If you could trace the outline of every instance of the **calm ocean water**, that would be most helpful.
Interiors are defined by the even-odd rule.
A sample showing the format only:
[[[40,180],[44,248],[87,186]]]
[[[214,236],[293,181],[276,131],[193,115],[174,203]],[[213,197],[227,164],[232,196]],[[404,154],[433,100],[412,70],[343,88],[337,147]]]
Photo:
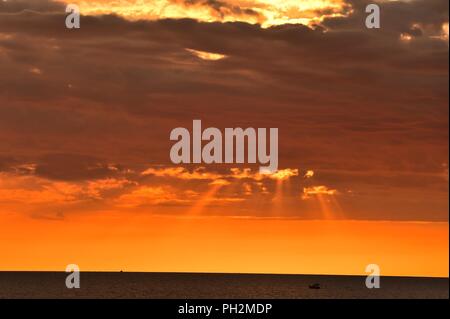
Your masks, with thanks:
[[[179,299],[196,298],[445,298],[449,299],[449,280],[436,278],[415,278],[381,277],[381,288],[369,290],[365,286],[365,277],[349,276],[274,275],[201,274],[157,273],[81,273],[81,288],[68,290],[65,285],[66,273],[48,272],[0,272],[0,298],[175,298]],[[319,283],[322,289],[310,289],[309,285]]]

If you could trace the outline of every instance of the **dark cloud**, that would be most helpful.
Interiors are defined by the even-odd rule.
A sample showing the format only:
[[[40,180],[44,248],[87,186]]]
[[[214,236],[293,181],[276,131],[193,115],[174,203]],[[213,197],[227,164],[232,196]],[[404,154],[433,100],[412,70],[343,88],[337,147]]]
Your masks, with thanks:
[[[408,209],[412,211],[410,218],[432,218],[424,206],[434,205],[433,216],[446,219],[441,198],[448,195],[448,181],[435,176],[442,173],[442,165],[448,162],[448,43],[435,37],[448,19],[448,1],[382,2],[382,29],[369,31],[364,25],[366,1],[352,2],[355,12],[350,17],[327,19],[322,25],[329,31],[298,25],[284,25],[265,29],[245,23],[202,23],[188,19],[131,22],[115,16],[83,17],[81,30],[67,30],[64,25],[65,17],[57,4],[47,1],[0,2],[0,156],[0,170],[22,163],[37,162],[36,175],[59,180],[77,180],[101,178],[118,174],[107,167],[109,163],[120,163],[127,167],[169,163],[169,131],[176,126],[191,127],[193,119],[202,119],[205,126],[223,127],[280,127],[280,166],[324,171],[321,181],[338,189],[357,188],[372,207],[370,212],[390,210],[386,217],[398,218],[392,213],[397,208],[406,218]],[[187,48],[227,55],[226,59],[214,62],[202,60],[188,52]],[[347,204],[354,218],[361,217],[363,202],[354,199],[355,205]],[[413,190],[423,201],[414,210],[412,201],[404,208]],[[203,4],[222,10],[220,1],[190,1],[192,5]],[[397,195],[384,205],[380,188]],[[402,32],[413,36],[414,40],[406,43],[399,40]],[[10,158],[21,157],[19,163],[11,163]]]
[[[448,22],[449,18],[449,2],[440,0],[414,0],[410,1],[387,1],[379,3],[381,14],[381,29],[377,29],[376,32],[389,33],[400,33],[410,31],[414,24],[420,23],[432,29],[436,32],[441,30],[442,24]],[[373,1],[363,0],[350,0],[349,2],[353,9],[353,14],[346,18],[330,18],[325,20],[324,25],[333,29],[360,29],[364,25],[367,14],[365,11],[367,5],[373,3]],[[374,34],[373,30],[368,31]]]
[[[15,159],[12,157],[4,155],[0,155],[0,172],[9,170],[9,168],[13,165],[17,163],[16,159]]]
[[[90,180],[116,176],[120,171],[120,166],[109,164],[90,156],[85,156],[77,154],[49,154],[39,159],[36,167],[35,174],[39,176],[57,180],[75,181],[82,180]]]
[[[60,13],[65,11],[65,5],[59,2],[46,0],[9,0],[5,1],[0,1],[0,13],[19,13],[25,11],[30,11],[47,13],[52,12],[60,12]]]

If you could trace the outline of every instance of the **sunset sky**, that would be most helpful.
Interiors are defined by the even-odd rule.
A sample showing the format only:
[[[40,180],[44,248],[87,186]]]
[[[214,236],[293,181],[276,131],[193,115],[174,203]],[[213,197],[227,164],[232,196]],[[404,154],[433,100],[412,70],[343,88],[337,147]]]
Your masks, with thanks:
[[[365,28],[365,6],[373,1],[341,0],[76,0],[2,0],[0,6],[0,270],[64,270],[67,264],[78,264],[82,270],[277,273],[314,274],[364,274],[367,264],[379,264],[382,275],[449,277],[449,190],[448,155],[449,130],[448,0],[376,1],[381,7],[381,29]],[[203,127],[279,128],[279,172],[262,176],[255,164],[175,165],[170,162],[170,131],[178,126],[192,129],[192,120],[202,120]],[[69,3],[80,5],[81,29],[65,28],[65,6]]]

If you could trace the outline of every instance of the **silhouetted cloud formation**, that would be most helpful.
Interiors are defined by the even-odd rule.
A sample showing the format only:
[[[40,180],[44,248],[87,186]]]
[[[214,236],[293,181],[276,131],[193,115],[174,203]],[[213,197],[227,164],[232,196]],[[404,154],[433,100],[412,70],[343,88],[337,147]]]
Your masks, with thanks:
[[[140,175],[150,167],[169,167],[170,131],[176,127],[190,127],[193,119],[201,119],[205,125],[217,127],[280,127],[280,168],[300,169],[301,176],[293,178],[293,187],[287,196],[284,215],[314,218],[313,208],[307,213],[301,198],[302,189],[322,186],[337,191],[348,219],[448,220],[448,42],[445,38],[444,24],[448,22],[448,1],[431,0],[382,2],[382,29],[369,31],[364,25],[366,1],[348,1],[354,12],[347,17],[326,18],[320,25],[283,24],[264,28],[243,22],[204,22],[188,19],[131,20],[115,15],[83,16],[81,30],[65,29],[64,5],[55,1],[0,1],[0,174],[20,179],[26,176],[45,180],[48,184],[62,182],[80,186],[110,178],[125,178],[131,183],[108,192],[103,199],[122,198],[134,187],[131,193],[141,198],[148,186],[153,196],[170,189],[169,193],[190,192],[192,200],[210,186],[207,181],[187,181],[183,186],[160,177]],[[187,1],[192,5],[208,5],[219,13],[225,8],[239,14],[255,15],[257,13],[230,6],[228,1]],[[226,59],[209,60],[200,58],[186,49],[227,56]],[[263,186],[252,180],[251,189],[276,193],[274,181]],[[207,167],[211,174],[224,174],[230,167]],[[226,192],[225,186],[217,193],[224,198],[243,198]],[[306,170],[314,170],[314,177],[303,181]],[[24,164],[33,164],[34,170],[16,169]],[[410,41],[402,40],[402,34],[410,35]],[[174,203],[184,205],[177,196]]]

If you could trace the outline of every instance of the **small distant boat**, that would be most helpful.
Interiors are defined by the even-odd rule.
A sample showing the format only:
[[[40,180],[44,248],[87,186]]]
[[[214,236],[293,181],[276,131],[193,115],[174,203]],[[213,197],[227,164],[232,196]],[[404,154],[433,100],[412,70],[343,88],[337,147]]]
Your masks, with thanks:
[[[309,289],[321,289],[320,284],[318,283],[313,284],[309,285]]]

